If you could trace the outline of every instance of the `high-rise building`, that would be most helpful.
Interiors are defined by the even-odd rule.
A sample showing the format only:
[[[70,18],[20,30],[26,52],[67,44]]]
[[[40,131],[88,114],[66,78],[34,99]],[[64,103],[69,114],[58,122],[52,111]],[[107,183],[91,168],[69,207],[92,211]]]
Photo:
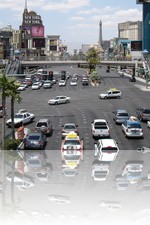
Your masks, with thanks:
[[[130,40],[142,40],[142,22],[140,21],[126,21],[128,22],[120,23],[118,25],[118,38],[128,38]]]
[[[21,49],[35,49],[40,50],[45,47],[44,29],[43,23],[40,15],[33,11],[28,11],[27,6],[27,0],[25,0],[25,6],[23,14],[23,19],[21,27],[20,25],[21,35],[21,41],[20,45]]]
[[[150,0],[136,0],[137,4],[143,4],[143,34],[142,38],[143,42],[143,50],[145,50],[149,52],[150,54]]]

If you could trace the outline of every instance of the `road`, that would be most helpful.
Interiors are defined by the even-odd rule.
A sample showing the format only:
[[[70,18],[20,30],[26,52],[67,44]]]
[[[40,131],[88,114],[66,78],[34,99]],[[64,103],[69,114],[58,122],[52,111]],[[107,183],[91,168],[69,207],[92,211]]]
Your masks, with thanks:
[[[131,115],[135,115],[137,107],[143,105],[147,106],[149,103],[149,91],[145,89],[145,84],[139,82],[131,83],[126,77],[122,78],[114,71],[110,73],[105,72],[106,69],[102,67],[98,69],[101,76],[101,83],[99,87],[87,86],[82,86],[79,79],[77,87],[71,87],[68,80],[67,87],[60,87],[56,83],[52,89],[46,90],[42,88],[37,91],[33,91],[29,88],[25,91],[21,93],[23,100],[20,104],[16,104],[16,112],[21,108],[25,108],[36,115],[36,120],[45,117],[49,117],[53,123],[54,131],[52,137],[48,137],[48,142],[45,150],[49,161],[53,166],[53,175],[47,183],[41,183],[36,180],[34,171],[29,174],[35,179],[36,185],[25,192],[15,191],[15,198],[20,200],[19,206],[23,212],[17,215],[17,219],[22,218],[33,224],[40,224],[43,222],[46,224],[59,224],[63,222],[65,224],[91,224],[95,225],[100,224],[113,224],[117,225],[122,224],[130,224],[135,225],[144,223],[146,225],[148,224],[147,219],[149,216],[149,197],[148,192],[139,193],[136,189],[136,184],[130,184],[126,191],[117,191],[114,187],[114,178],[121,173],[122,169],[126,162],[131,161],[142,162],[144,166],[142,176],[145,177],[149,171],[149,161],[150,155],[138,153],[134,150],[142,145],[149,146],[149,134],[150,130],[146,127],[146,123],[142,123],[144,134],[144,139],[126,139],[121,130],[121,126],[115,124],[112,118],[112,111],[119,108],[127,109]],[[110,166],[110,171],[107,181],[95,182],[91,177],[91,166],[94,159],[94,141],[91,134],[90,127],[91,122],[97,118],[103,118],[107,120],[110,128],[111,135],[118,143],[120,151],[117,158]],[[84,161],[80,163],[77,176],[68,178],[63,175],[62,170],[60,150],[61,140],[61,126],[67,122],[73,122],[78,124],[80,136],[84,138]],[[111,88],[119,88],[122,92],[122,99],[100,100],[97,95]],[[71,102],[63,105],[50,106],[46,103],[50,98],[57,95],[65,95],[71,97]],[[100,201],[104,200],[111,201],[118,201],[121,206],[120,211],[111,211],[104,207],[100,207]],[[68,204],[57,204],[48,200],[48,195],[57,195],[66,196],[69,200]],[[77,72],[77,68],[65,69],[71,73]],[[34,129],[35,122],[26,126]],[[7,188],[8,194],[10,187],[8,184]],[[80,74],[85,73],[80,70]]]

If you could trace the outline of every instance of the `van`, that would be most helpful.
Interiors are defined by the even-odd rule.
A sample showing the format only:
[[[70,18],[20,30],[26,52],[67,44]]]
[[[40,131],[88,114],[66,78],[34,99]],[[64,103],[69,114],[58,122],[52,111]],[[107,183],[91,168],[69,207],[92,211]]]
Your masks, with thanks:
[[[119,149],[117,144],[115,140],[113,139],[99,139],[97,143],[95,143],[95,157],[97,157],[99,161],[106,161],[106,162],[110,161],[114,161],[116,158],[119,152]]]
[[[106,92],[106,93],[99,94],[99,98],[101,99],[116,98],[121,98],[122,93],[120,92],[122,91],[115,89],[117,88],[113,88],[107,91]]]

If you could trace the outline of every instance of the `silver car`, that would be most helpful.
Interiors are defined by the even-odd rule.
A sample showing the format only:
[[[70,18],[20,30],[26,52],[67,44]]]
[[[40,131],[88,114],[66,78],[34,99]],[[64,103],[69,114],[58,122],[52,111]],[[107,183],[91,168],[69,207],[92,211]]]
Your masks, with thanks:
[[[124,121],[129,120],[129,112],[128,114],[127,110],[123,109],[119,109],[113,112],[114,113],[113,120],[114,120],[116,124],[122,124]]]

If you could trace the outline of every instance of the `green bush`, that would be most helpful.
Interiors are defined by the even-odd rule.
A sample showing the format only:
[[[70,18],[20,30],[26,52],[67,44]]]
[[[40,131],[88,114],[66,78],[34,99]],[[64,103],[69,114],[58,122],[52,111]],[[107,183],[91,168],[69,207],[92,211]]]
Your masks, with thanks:
[[[16,150],[19,145],[21,142],[19,139],[9,139],[5,141],[5,149],[8,150]]]

